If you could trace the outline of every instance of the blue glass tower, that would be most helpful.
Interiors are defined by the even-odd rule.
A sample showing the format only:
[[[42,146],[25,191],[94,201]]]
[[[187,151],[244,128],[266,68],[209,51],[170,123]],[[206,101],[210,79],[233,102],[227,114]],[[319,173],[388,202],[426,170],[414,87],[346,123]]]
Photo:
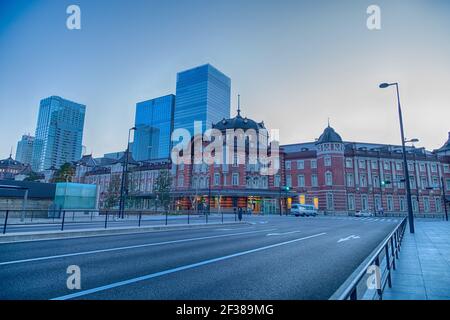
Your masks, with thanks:
[[[175,103],[175,95],[168,95],[150,100],[137,103],[136,106],[135,125],[136,129],[134,139],[132,152],[134,160],[141,161],[168,158],[170,153],[171,141],[171,135],[173,128],[173,122]]]
[[[212,124],[230,116],[230,99],[231,79],[209,64],[198,67],[181,72],[177,74],[176,95],[176,102],[174,118],[174,129],[184,128],[190,131],[192,136],[194,132],[194,121],[202,121],[202,131],[211,128]]]
[[[52,96],[41,100],[33,149],[32,162],[32,167],[34,171],[42,171],[54,167],[59,168],[63,163],[80,160],[82,152],[82,143],[84,124],[86,106],[62,98],[57,96]]]

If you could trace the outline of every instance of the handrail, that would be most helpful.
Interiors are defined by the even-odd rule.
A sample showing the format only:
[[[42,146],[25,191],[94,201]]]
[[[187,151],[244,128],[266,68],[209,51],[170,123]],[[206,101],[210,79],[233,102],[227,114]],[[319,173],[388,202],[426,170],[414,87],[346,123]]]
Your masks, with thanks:
[[[391,273],[396,267],[396,259],[398,259],[398,254],[404,234],[407,222],[407,217],[404,217],[396,227],[370,255],[363,262],[330,298],[330,300],[358,300],[358,290],[357,288],[361,281],[367,274],[367,270],[374,265],[380,268],[380,257],[382,253],[386,254],[386,263],[387,275],[381,274],[379,288],[377,288],[377,294],[379,299],[382,299],[383,292],[386,285],[392,286]]]
[[[167,225],[175,223],[181,224],[202,223],[220,222],[222,224],[228,221],[237,221],[237,213],[221,211],[215,212],[202,212],[194,213],[189,210],[183,211],[170,212],[167,210],[162,211],[148,210],[126,210],[124,218],[118,220],[119,210],[109,209],[1,209],[0,207],[0,235],[4,235],[13,227],[31,225],[31,228],[36,228],[47,227],[55,231],[58,227],[61,232],[69,228],[81,226],[88,228],[96,228],[101,227],[106,229],[128,225],[147,226],[152,223],[155,225]]]

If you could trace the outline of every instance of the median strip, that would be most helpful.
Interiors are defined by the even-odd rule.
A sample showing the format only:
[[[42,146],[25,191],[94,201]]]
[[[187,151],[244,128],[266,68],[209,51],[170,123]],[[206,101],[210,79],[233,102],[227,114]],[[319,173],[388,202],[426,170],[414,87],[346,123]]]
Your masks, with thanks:
[[[138,277],[122,281],[117,282],[107,285],[85,290],[51,299],[52,300],[67,300],[80,297],[99,292],[135,283],[170,274],[206,265],[253,253],[290,244],[309,239],[321,236],[327,233],[320,233],[317,234],[292,240],[270,245],[236,253],[234,254],[228,255],[191,264],[175,268]]]

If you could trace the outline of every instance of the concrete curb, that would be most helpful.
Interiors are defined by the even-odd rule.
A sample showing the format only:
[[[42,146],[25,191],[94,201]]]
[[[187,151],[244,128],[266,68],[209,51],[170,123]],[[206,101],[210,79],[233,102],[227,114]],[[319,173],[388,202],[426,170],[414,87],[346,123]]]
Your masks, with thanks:
[[[194,224],[185,224],[165,226],[126,227],[122,227],[107,229],[86,229],[67,231],[44,231],[32,233],[33,232],[19,233],[13,233],[4,235],[0,235],[0,244],[7,243],[34,241],[48,240],[65,239],[101,236],[134,234],[141,233],[160,232],[176,230],[188,230],[194,228],[200,229],[204,228],[250,224],[246,222],[228,222],[226,223]]]

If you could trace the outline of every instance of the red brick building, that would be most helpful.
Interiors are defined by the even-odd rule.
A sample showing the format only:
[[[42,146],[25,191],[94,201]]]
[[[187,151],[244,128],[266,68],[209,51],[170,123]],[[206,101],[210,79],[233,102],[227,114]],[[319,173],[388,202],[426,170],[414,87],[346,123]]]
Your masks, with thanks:
[[[334,129],[328,126],[317,141],[282,146],[280,154],[280,171],[274,176],[262,176],[255,167],[248,165],[189,165],[173,166],[174,184],[173,193],[179,209],[186,209],[198,203],[210,203],[212,209],[230,210],[234,207],[250,208],[253,213],[279,213],[281,203],[283,213],[293,203],[301,203],[314,204],[321,212],[348,214],[363,211],[392,214],[407,213],[406,191],[401,147],[394,145],[352,142],[344,141]],[[407,147],[408,168],[411,181],[413,211],[417,214],[442,214],[444,210],[444,189],[448,202],[450,195],[450,135],[448,142],[441,148],[432,152],[423,148]],[[213,127],[221,129],[235,129],[264,128],[263,123],[257,123],[251,119],[243,118],[238,114],[235,118],[225,119]],[[284,190],[285,186],[290,187],[289,191]]]
[[[285,154],[285,172],[287,184],[291,186],[296,194],[292,201],[298,202],[315,203],[319,210],[326,212],[343,213],[352,213],[363,210],[374,212],[395,213],[407,213],[407,206],[402,151],[400,146],[370,143],[346,142],[329,125],[316,142],[282,146]],[[449,139],[443,147],[432,152],[428,151],[423,148],[407,147],[408,168],[411,182],[413,210],[416,214],[444,213],[444,191],[448,202],[450,193],[450,134]]]

